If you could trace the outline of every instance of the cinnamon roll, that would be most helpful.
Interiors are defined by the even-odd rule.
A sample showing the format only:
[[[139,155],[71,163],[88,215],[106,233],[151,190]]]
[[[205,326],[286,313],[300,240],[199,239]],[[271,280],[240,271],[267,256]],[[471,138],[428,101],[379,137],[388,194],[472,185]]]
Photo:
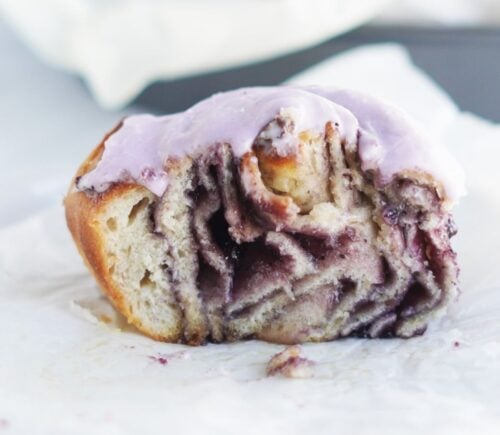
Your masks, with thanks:
[[[90,155],[77,172],[65,201],[67,224],[85,262],[112,303],[137,328],[154,339],[195,345],[253,338],[284,344],[331,340],[346,336],[379,337],[411,337],[424,332],[429,321],[441,312],[457,295],[458,265],[449,239],[456,233],[450,207],[463,192],[463,176],[460,167],[445,149],[426,136],[425,130],[397,108],[366,95],[345,89],[271,87],[243,89],[217,94],[181,113],[164,116],[138,115],[125,118]]]

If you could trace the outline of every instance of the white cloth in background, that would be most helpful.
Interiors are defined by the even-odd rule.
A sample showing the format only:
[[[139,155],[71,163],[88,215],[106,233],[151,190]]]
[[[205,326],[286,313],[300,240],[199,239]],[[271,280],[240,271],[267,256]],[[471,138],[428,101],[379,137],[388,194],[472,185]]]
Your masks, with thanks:
[[[414,435],[419,434],[496,434],[500,425],[500,378],[498,374],[500,355],[500,198],[496,191],[500,181],[497,165],[500,155],[500,128],[469,114],[460,113],[446,95],[410,62],[405,50],[393,44],[360,48],[324,63],[292,79],[294,83],[338,84],[365,89],[394,101],[423,121],[426,127],[444,140],[464,165],[468,181],[468,194],[455,211],[460,232],[455,243],[460,260],[462,296],[444,319],[433,324],[424,336],[408,340],[374,340],[352,339],[303,346],[304,355],[317,362],[312,379],[289,380],[264,377],[265,363],[281,346],[252,341],[225,345],[209,345],[197,348],[155,342],[128,328],[99,294],[92,278],[83,266],[66,229],[60,205],[0,231],[0,427],[20,434],[81,435],[162,434],[298,434]]]
[[[122,106],[131,100],[149,83],[158,79],[167,79],[215,70],[269,58],[318,43],[364,22],[373,17],[389,0],[169,0],[0,0],[0,12],[38,56],[54,65],[76,73],[83,77],[98,102],[107,109]]]

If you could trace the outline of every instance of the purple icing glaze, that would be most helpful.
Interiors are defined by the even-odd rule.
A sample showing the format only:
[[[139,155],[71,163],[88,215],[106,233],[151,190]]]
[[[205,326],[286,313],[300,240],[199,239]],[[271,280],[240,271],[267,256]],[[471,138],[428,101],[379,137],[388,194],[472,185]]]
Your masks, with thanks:
[[[435,144],[423,135],[417,126],[400,110],[358,92],[323,88],[261,87],[257,88],[246,88],[218,94],[200,102],[184,112],[166,116],[138,115],[125,119],[121,128],[106,140],[104,153],[96,168],[79,179],[78,188],[103,192],[114,182],[129,180],[141,184],[158,196],[162,195],[168,184],[168,177],[164,170],[164,163],[168,158],[195,155],[214,143],[230,143],[236,157],[240,157],[250,150],[255,139],[263,128],[280,113],[293,119],[295,140],[301,132],[307,130],[323,132],[327,121],[335,123],[343,139],[351,143],[357,140],[359,130],[359,152],[364,170],[372,169],[377,170],[382,184],[390,181],[393,176],[404,170],[419,170],[429,173],[442,183],[450,200],[457,199],[463,192],[463,174],[459,166],[443,147]],[[279,154],[293,152],[297,143],[288,144],[278,141],[275,145]]]
[[[421,171],[428,173],[441,182],[449,200],[454,201],[465,194],[465,178],[463,170],[456,160],[449,153],[445,147],[429,138],[423,130],[422,126],[418,124],[399,108],[373,97],[354,90],[312,87],[308,90],[331,100],[351,111],[358,120],[360,132],[358,142],[358,148],[363,170],[375,170],[379,176],[378,182],[383,185],[391,181],[394,176],[401,172],[410,170]]]

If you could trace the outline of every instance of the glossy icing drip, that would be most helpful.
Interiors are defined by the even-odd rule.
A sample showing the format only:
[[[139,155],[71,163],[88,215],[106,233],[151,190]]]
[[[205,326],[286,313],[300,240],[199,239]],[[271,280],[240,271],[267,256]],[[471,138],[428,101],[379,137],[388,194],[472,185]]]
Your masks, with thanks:
[[[465,194],[465,179],[463,169],[444,146],[434,141],[425,134],[422,127],[400,109],[371,96],[353,90],[312,87],[308,90],[331,100],[344,107],[354,114],[359,123],[358,151],[362,164],[362,170],[374,170],[378,176],[378,182],[383,185],[391,181],[394,176],[405,171],[421,171],[429,174],[442,183],[449,200],[454,201]]]
[[[335,125],[343,139],[350,143],[358,141],[360,159],[364,170],[373,169],[377,175],[379,183],[384,184],[390,181],[394,175],[409,170],[425,172],[442,182],[449,200],[456,200],[463,192],[463,175],[459,166],[444,148],[428,139],[402,111],[366,95],[354,91],[313,87],[307,89],[287,87],[247,88],[216,94],[183,112],[167,116],[137,115],[125,119],[121,128],[106,140],[104,153],[97,167],[79,179],[77,188],[84,190],[104,191],[114,182],[129,181],[141,184],[158,196],[162,195],[168,184],[168,178],[163,165],[169,157],[195,156],[214,143],[229,143],[235,156],[240,157],[251,150],[253,142],[263,128],[278,115],[285,113],[293,119],[293,136],[297,140],[299,133],[306,130],[322,132],[329,121]],[[278,153],[283,155],[293,152],[297,143],[286,143],[279,141],[274,144]]]

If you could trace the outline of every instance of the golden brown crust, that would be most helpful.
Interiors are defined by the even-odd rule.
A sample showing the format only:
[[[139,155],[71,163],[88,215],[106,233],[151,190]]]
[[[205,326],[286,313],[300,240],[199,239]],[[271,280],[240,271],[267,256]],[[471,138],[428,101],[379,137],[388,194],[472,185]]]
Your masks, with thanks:
[[[134,315],[126,301],[119,287],[112,278],[109,265],[109,261],[104,244],[104,238],[100,229],[98,220],[107,204],[125,194],[135,191],[145,191],[146,189],[140,185],[127,183],[117,183],[102,193],[89,195],[76,189],[75,180],[95,167],[104,150],[104,142],[110,135],[120,128],[122,122],[107,134],[103,140],[90,154],[80,167],[71,183],[68,193],[64,200],[65,212],[67,225],[78,249],[86,265],[95,278],[104,294],[109,298],[117,310],[126,317],[127,321],[152,338],[163,341],[176,342],[181,340],[182,335],[181,324],[167,335],[160,335],[146,327],[138,316]]]
[[[261,171],[259,167],[257,158],[253,152],[247,152],[242,157],[240,163],[240,171],[244,188],[249,192],[259,192],[260,195],[252,199],[262,211],[263,214],[271,214],[278,217],[284,221],[294,216],[299,210],[290,196],[280,195],[266,189],[261,175]]]

